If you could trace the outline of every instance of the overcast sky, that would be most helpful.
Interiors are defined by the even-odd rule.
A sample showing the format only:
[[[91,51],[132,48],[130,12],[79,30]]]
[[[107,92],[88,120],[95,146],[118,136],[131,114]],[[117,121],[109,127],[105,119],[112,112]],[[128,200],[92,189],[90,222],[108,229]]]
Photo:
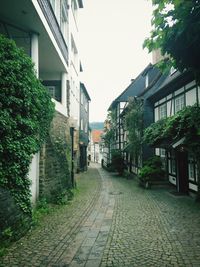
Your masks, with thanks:
[[[79,28],[80,36],[80,47],[81,59],[83,67],[82,81],[84,82],[89,94],[91,98],[90,109],[90,122],[95,121],[105,121],[108,108],[112,101],[130,84],[130,80],[139,74],[151,60],[151,55],[147,51],[142,49],[142,45],[145,38],[149,35],[150,29],[150,24],[152,9],[150,0],[84,0],[84,7],[80,12]]]

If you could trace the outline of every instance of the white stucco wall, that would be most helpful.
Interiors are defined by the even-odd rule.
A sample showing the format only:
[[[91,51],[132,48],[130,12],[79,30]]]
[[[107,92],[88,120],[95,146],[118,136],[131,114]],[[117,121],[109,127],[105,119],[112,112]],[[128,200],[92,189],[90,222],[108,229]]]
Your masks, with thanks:
[[[39,160],[40,156],[39,153],[38,153],[33,156],[32,161],[30,165],[29,172],[28,176],[31,182],[30,191],[31,189],[31,201],[33,205],[35,204],[39,195]]]

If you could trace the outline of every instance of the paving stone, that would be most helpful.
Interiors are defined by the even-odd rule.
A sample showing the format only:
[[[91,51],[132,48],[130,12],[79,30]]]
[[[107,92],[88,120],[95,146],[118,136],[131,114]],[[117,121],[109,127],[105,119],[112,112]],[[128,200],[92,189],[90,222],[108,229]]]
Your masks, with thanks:
[[[83,267],[99,267],[101,262],[101,260],[89,260],[85,263],[87,264]]]
[[[46,216],[38,227],[34,229],[26,236],[11,246],[8,250],[8,254],[3,257],[0,261],[0,266],[4,267],[8,266],[55,267],[124,267],[122,266],[137,267],[177,267],[200,267],[200,205],[189,197],[175,197],[170,194],[166,188],[159,189],[145,190],[137,186],[136,181],[124,179],[105,171],[97,166],[92,165],[88,172],[82,174],[78,181],[79,189],[79,193],[73,201],[68,205],[59,208],[52,214]]]

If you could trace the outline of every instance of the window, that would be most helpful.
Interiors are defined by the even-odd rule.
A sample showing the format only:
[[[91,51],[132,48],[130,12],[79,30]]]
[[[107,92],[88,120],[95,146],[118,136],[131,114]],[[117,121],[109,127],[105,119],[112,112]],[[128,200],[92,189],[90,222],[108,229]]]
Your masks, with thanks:
[[[194,88],[186,92],[185,101],[186,99],[186,106],[190,106],[189,105],[191,106],[197,103],[197,95],[196,88]]]
[[[193,157],[189,155],[188,162],[188,177],[190,181],[197,182],[198,173],[197,172],[197,165]]]
[[[189,163],[188,165],[189,179],[193,181],[195,180],[195,174],[194,167],[192,163]]]
[[[86,113],[88,110],[88,103],[86,101],[85,106]]]
[[[83,104],[83,92],[81,92],[81,104]]]
[[[160,148],[160,157],[165,157],[166,155],[166,150],[162,148]]]
[[[166,118],[167,114],[167,108],[166,103],[158,107],[158,111],[159,119]]]
[[[83,119],[81,119],[81,130],[83,130]]]
[[[175,113],[181,110],[185,105],[185,101],[184,94],[181,95],[175,98]]]
[[[85,132],[86,134],[88,130],[88,126],[86,122],[85,127]]]
[[[172,66],[170,69],[170,75],[172,75],[178,70]]]
[[[168,170],[169,174],[174,175],[176,175],[176,165],[175,154],[172,152],[168,152]]]
[[[74,15],[75,19],[77,15],[77,9],[78,9],[77,5],[76,0],[72,0],[72,11]]]
[[[48,89],[50,96],[55,99],[55,86],[46,86]]]
[[[72,35],[71,36],[71,44],[72,58],[72,62],[75,68],[78,69],[78,52],[74,39]]]
[[[149,77],[148,72],[145,77],[145,87],[147,88],[149,85]]]
[[[174,158],[172,159],[171,160],[171,172],[172,174],[176,174],[176,162]]]
[[[68,21],[67,23],[68,19],[68,5],[67,0],[62,0],[61,3],[60,21],[60,28],[63,35],[63,36],[68,43]]]
[[[167,117],[169,117],[173,115],[174,115],[174,104],[173,106],[174,103],[172,99],[168,101],[167,104]]]

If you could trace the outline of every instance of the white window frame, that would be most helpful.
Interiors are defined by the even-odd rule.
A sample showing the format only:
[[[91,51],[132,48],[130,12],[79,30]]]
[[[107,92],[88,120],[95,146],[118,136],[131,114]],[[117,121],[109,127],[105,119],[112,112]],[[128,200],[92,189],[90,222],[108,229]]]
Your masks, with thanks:
[[[182,94],[178,96],[174,99],[174,112],[176,113],[185,107],[185,96],[186,95]]]
[[[167,116],[167,104],[165,103],[161,105],[158,107],[158,118],[161,119],[168,117]]]

